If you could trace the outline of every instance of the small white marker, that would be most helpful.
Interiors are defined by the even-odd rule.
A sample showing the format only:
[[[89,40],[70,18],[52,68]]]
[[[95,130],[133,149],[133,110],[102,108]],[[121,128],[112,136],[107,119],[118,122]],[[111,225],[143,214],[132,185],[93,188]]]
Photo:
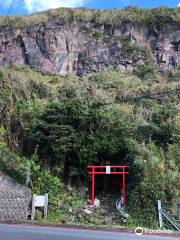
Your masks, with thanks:
[[[106,166],[106,174],[110,174],[111,172],[111,170],[110,166]]]

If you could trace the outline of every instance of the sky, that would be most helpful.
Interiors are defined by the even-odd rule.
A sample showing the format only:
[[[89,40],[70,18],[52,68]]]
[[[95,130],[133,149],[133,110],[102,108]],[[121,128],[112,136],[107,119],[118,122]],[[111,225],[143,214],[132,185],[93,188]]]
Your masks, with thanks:
[[[14,4],[9,14],[10,15],[24,14],[28,14],[45,10],[52,8],[65,7],[79,7],[96,8],[103,9],[122,8],[129,5],[134,5],[145,8],[152,8],[161,6],[176,7],[180,1],[180,0],[14,0]],[[0,0],[0,15],[7,15],[9,9],[13,0]]]

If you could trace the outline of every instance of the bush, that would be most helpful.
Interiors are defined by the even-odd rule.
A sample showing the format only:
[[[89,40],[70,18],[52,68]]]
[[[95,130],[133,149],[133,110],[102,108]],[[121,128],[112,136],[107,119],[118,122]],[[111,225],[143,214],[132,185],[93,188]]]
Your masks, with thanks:
[[[179,170],[174,164],[174,160],[172,160],[172,148],[166,153],[153,144],[142,146],[142,153],[134,163],[141,170],[141,174],[140,181],[134,189],[131,194],[130,203],[130,212],[133,219],[136,219],[136,224],[138,224],[150,228],[158,228],[157,221],[157,200],[167,201],[167,202],[171,201],[180,197],[180,191],[179,187],[180,181],[180,175]],[[171,163],[173,165],[170,167]],[[168,156],[168,159],[165,157]]]
[[[169,77],[169,81],[179,81],[180,79],[180,70],[175,71],[177,72],[169,72],[168,79]]]
[[[138,65],[133,71],[134,74],[138,76],[138,77],[142,79],[146,79],[148,77],[154,77],[156,72],[155,70],[155,66],[150,64],[141,64],[143,65]]]
[[[0,170],[9,175],[20,183],[25,184],[26,180],[26,172],[25,170],[27,165],[27,161],[28,161],[25,157],[21,157],[11,151],[4,140],[4,136],[5,132],[3,128],[0,128]]]
[[[49,200],[50,208],[55,210],[56,209],[58,208],[58,201],[61,195],[62,196],[64,193],[64,185],[60,179],[56,176],[55,176],[48,170],[41,169],[39,168],[40,169],[36,172],[33,172],[32,175],[33,188],[33,192],[37,194],[46,194],[47,192]]]

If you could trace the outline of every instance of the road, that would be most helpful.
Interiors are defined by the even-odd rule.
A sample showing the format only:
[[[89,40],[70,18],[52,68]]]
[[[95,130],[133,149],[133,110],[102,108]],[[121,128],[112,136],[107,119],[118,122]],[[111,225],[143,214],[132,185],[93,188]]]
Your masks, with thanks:
[[[83,230],[73,229],[60,228],[46,227],[29,226],[15,225],[0,224],[0,240],[131,240],[129,239],[136,240],[178,240],[179,238],[164,237],[146,236],[137,236],[133,234],[119,233],[108,232],[98,231]]]

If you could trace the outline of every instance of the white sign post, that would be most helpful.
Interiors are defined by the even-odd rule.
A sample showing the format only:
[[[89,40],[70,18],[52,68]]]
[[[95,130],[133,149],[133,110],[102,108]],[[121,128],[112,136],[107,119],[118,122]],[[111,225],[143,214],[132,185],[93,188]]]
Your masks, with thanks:
[[[110,166],[106,166],[106,174],[111,174],[111,167]]]
[[[32,205],[31,221],[32,220],[34,220],[35,216],[35,208],[38,207],[43,207],[44,209],[44,218],[47,218],[48,208],[48,194],[43,195],[39,195],[33,194]]]

